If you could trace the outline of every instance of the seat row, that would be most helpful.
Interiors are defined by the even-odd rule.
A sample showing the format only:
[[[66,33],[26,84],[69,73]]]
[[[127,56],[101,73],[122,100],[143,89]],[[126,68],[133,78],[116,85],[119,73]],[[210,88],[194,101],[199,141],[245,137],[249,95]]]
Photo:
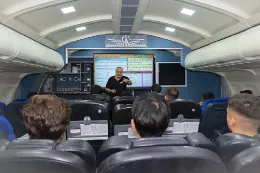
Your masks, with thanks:
[[[114,132],[120,132],[122,126],[124,130],[129,128],[130,121],[132,117],[131,108],[135,97],[127,96],[125,97],[115,97],[111,104],[105,103],[107,102],[88,100],[69,100],[72,110],[71,121],[82,121],[88,116],[90,120],[97,121],[106,121],[110,128],[109,130],[110,134],[107,136],[118,135]],[[211,139],[213,138],[217,131],[227,126],[226,119],[226,114],[227,100],[219,103],[206,103],[208,104],[202,116],[200,107],[197,103],[191,101],[183,100],[177,100],[169,102],[171,109],[172,119],[176,119],[178,116],[182,115],[186,119],[195,119],[200,120],[199,132],[203,133],[207,137]],[[25,101],[14,101],[7,106],[7,110],[8,114],[6,117],[10,122],[14,128],[15,135],[16,134],[18,138],[26,133],[26,129],[25,129],[20,111],[27,102]]]
[[[86,141],[80,140],[73,140],[60,143],[48,140],[30,140],[18,141],[10,143],[1,148],[0,157],[0,167],[6,173],[20,172],[21,173],[33,173],[37,172],[44,173],[68,173],[72,172],[77,173],[108,173],[142,173],[147,172],[151,173],[166,172],[188,173],[192,172],[209,173],[226,173],[258,173],[260,168],[260,137],[251,137],[234,134],[227,134],[220,137],[217,141],[216,145],[209,140],[203,135],[199,133],[193,133],[183,137],[175,137],[167,138],[163,137],[155,138],[147,138],[131,140],[123,136],[114,136],[105,141],[96,157],[94,150]]]

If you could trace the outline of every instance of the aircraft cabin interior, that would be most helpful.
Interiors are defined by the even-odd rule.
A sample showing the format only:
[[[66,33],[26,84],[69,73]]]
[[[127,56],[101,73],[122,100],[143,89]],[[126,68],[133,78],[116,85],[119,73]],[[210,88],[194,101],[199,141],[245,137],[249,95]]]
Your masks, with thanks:
[[[180,173],[259,173],[260,167],[260,0],[0,0],[0,172],[7,173]]]

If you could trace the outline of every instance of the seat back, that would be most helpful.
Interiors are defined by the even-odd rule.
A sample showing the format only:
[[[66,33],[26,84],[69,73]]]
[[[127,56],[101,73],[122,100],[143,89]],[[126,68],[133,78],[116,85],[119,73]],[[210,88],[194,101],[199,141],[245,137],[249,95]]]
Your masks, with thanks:
[[[176,119],[170,119],[170,121],[166,130],[163,134],[163,136],[169,136],[178,135],[185,136],[190,133],[198,132],[199,123],[199,119],[187,119],[180,118]],[[135,131],[133,131],[133,130],[130,123],[130,118],[128,119],[129,123],[130,124],[126,124],[114,125],[114,135],[124,136],[128,136],[130,138],[138,138],[138,137]],[[130,117],[130,114],[129,116],[126,117]]]
[[[7,107],[5,103],[1,102],[0,103],[0,115],[8,116],[7,115]]]
[[[9,172],[14,171],[20,164],[19,172],[25,172],[28,166],[28,172],[34,171],[37,172],[41,171],[44,172],[48,171],[53,172],[69,172],[69,170],[74,172],[89,172],[94,173],[96,170],[95,153],[92,147],[85,141],[81,140],[69,141],[65,141],[64,143],[60,143],[50,140],[18,140],[7,145],[5,150],[0,153],[0,164],[2,169],[6,168],[5,171]],[[10,161],[12,164],[3,164],[7,162]],[[13,163],[14,168],[12,168]],[[37,171],[36,169],[41,169]]]
[[[259,146],[255,147],[249,148],[236,155],[228,164],[227,169],[228,169],[228,173],[259,173],[260,167],[260,147]]]
[[[192,101],[186,100],[176,99],[178,100],[170,101],[169,103],[171,110],[171,118],[174,119],[178,117],[179,115],[183,115],[185,119],[198,119],[200,117],[201,113],[201,109],[199,104]]]
[[[227,127],[227,123],[226,118],[227,114],[226,110],[228,103],[209,103],[202,117],[199,127],[199,132],[203,134],[207,137],[211,139],[213,139],[215,131],[223,129],[225,127]]]
[[[69,100],[72,111],[71,117],[71,121],[80,121],[84,120],[85,117],[90,117],[92,121],[93,120],[108,120],[109,114],[110,116],[109,108],[109,104],[105,102],[101,101],[87,100]]]
[[[213,99],[209,99],[205,101],[204,102],[201,108],[202,114],[203,114],[207,107],[210,103],[227,103],[229,98],[211,98]]]
[[[115,105],[122,104],[132,104],[134,102],[135,98],[134,96],[123,96],[119,97],[121,96],[117,96],[113,98],[111,103],[111,107],[112,109]]]
[[[0,124],[1,140],[2,138],[7,139],[9,139],[7,140],[12,141],[16,139],[16,137],[13,131],[12,125],[9,122],[5,117],[0,115]]]
[[[128,125],[129,127],[131,122],[132,116],[132,105],[128,104],[127,105],[123,104],[117,104],[112,108],[111,115],[112,128],[113,128],[114,135],[119,135],[117,134],[128,130]]]
[[[27,131],[24,124],[23,118],[21,112],[22,109],[24,105],[28,103],[27,99],[26,101],[22,100],[24,101],[14,101],[8,104],[7,107],[7,114],[6,119],[9,121],[13,128],[13,130],[17,138],[21,137],[22,136],[27,133]]]
[[[177,146],[173,147],[169,146],[165,146],[163,147],[155,147],[137,148],[125,151],[119,152],[111,156],[104,160],[98,168],[98,173],[134,173],[142,173],[146,172],[153,173],[163,172],[168,173],[172,172],[177,173],[188,173],[192,172],[207,173],[225,173],[226,171],[224,166],[219,157],[213,152],[205,149],[192,147],[187,147]]]
[[[217,152],[220,157],[223,161],[224,165],[225,164],[229,163],[230,160],[239,153],[247,149],[253,147],[258,146],[260,145],[260,141],[258,139],[248,136],[236,134],[228,133],[230,134],[225,134],[219,137],[216,141]]]
[[[137,148],[151,147],[162,146],[160,147],[167,146],[189,146],[203,148],[216,152],[216,147],[214,143],[213,143],[208,139],[206,137],[199,133],[192,133],[184,137],[164,137],[146,138],[131,140],[129,139],[125,136],[113,136],[104,142],[99,151],[97,157],[97,165],[98,165],[104,160],[111,155],[121,151]]]
[[[130,122],[132,118],[132,111],[131,113],[132,105],[130,104],[118,104],[114,106],[112,110],[112,118],[111,116],[112,123],[114,126],[117,125],[130,124]]]

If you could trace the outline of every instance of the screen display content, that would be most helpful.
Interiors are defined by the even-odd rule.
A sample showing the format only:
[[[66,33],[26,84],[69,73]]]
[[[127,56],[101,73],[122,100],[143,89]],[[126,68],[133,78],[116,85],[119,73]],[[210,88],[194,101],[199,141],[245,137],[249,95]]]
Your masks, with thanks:
[[[132,85],[128,87],[150,87],[153,85],[154,73],[154,55],[148,54],[94,54],[94,81],[96,85],[101,85],[99,86],[105,87],[107,82],[110,77],[115,75],[115,70],[118,66],[123,68],[123,75],[128,77],[132,82]]]

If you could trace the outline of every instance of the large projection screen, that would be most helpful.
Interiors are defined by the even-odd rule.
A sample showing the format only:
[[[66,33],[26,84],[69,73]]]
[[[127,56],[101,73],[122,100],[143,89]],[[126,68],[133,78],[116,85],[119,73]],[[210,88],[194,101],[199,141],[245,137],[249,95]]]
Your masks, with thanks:
[[[115,75],[115,69],[118,67],[122,67],[124,71],[122,75],[129,77],[133,84],[128,87],[137,88],[148,88],[152,86],[154,82],[154,55],[152,54],[94,54],[94,82],[96,85],[100,85],[101,87],[105,87],[107,82],[110,77]]]

